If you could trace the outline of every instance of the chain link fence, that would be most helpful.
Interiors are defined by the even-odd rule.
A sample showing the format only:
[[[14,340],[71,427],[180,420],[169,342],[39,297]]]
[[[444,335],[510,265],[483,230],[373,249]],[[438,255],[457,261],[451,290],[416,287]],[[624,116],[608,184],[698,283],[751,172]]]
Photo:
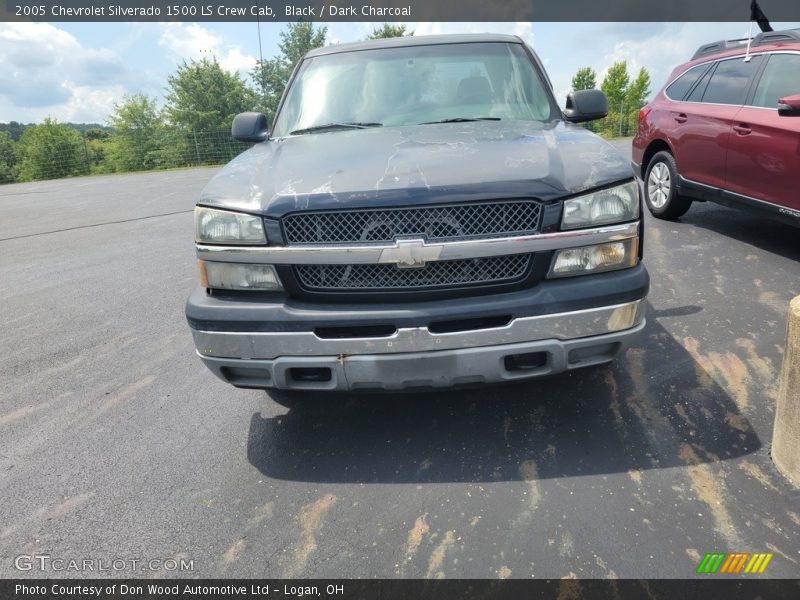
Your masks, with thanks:
[[[229,129],[204,132],[184,132],[167,129],[158,133],[154,138],[137,140],[130,138],[126,146],[118,146],[118,150],[112,152],[111,159],[116,159],[117,165],[129,160],[128,170],[146,170],[224,164],[248,148],[248,144],[233,140]]]
[[[203,132],[188,132],[166,127],[158,127],[148,131],[110,132],[98,130],[81,133],[75,132],[68,136],[39,139],[35,145],[28,147],[16,141],[14,151],[4,156],[0,155],[0,184],[99,174],[130,172],[202,166],[223,165],[246,149],[250,145],[233,140],[229,129]]]
[[[610,139],[621,137],[631,137],[636,134],[638,123],[638,117],[641,106],[629,106],[622,104],[618,106],[609,106],[609,112],[607,117],[594,121],[584,123],[580,124],[585,128],[598,134],[605,138]]]

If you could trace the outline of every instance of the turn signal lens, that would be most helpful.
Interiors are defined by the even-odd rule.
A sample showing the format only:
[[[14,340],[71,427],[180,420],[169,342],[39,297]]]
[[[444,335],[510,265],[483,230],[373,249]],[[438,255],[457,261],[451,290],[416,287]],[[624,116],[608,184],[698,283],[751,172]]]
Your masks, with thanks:
[[[202,286],[212,289],[277,291],[284,289],[273,266],[266,264],[246,264],[199,261],[200,279]]]
[[[553,278],[587,274],[622,269],[635,266],[638,261],[638,238],[633,238],[622,241],[609,243],[592,246],[562,250],[557,253],[548,277]]]

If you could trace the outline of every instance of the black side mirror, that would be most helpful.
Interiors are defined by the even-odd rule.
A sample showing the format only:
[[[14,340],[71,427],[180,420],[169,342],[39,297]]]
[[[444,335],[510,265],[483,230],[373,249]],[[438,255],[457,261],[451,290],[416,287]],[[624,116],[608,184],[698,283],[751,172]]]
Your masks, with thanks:
[[[231,134],[234,140],[245,142],[252,142],[256,143],[264,141],[268,138],[269,133],[269,129],[266,116],[262,113],[250,112],[239,113],[234,119],[231,128]]]
[[[570,92],[567,97],[566,106],[563,112],[564,118],[568,121],[574,123],[584,122],[599,119],[605,117],[608,112],[608,103],[604,93],[595,89],[590,90],[583,90]]]
[[[778,112],[780,116],[800,116],[800,94],[790,95],[779,99]]]

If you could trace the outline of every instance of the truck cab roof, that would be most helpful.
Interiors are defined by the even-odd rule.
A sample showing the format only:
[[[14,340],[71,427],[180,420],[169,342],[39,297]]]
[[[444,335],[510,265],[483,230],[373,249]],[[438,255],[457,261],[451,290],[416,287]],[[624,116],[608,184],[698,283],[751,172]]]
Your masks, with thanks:
[[[388,38],[347,43],[324,46],[310,51],[306,54],[307,58],[324,55],[346,52],[351,52],[384,48],[465,43],[511,43],[524,44],[523,40],[517,36],[505,34],[471,34],[450,34]]]

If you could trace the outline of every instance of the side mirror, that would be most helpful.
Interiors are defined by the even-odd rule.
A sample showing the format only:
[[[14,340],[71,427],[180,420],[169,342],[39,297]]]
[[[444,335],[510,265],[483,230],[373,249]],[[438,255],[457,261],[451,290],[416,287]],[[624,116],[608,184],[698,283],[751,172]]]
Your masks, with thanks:
[[[800,116],[800,94],[796,94],[779,99],[778,110],[778,114],[782,116]]]
[[[231,134],[234,140],[245,142],[252,142],[256,143],[264,141],[268,138],[269,133],[269,129],[266,116],[262,113],[250,112],[239,113],[234,119],[231,128]]]
[[[595,89],[590,90],[583,90],[570,92],[567,96],[566,106],[563,112],[564,118],[568,121],[574,123],[584,122],[599,119],[605,117],[608,112],[608,104],[607,99],[603,92]]]

